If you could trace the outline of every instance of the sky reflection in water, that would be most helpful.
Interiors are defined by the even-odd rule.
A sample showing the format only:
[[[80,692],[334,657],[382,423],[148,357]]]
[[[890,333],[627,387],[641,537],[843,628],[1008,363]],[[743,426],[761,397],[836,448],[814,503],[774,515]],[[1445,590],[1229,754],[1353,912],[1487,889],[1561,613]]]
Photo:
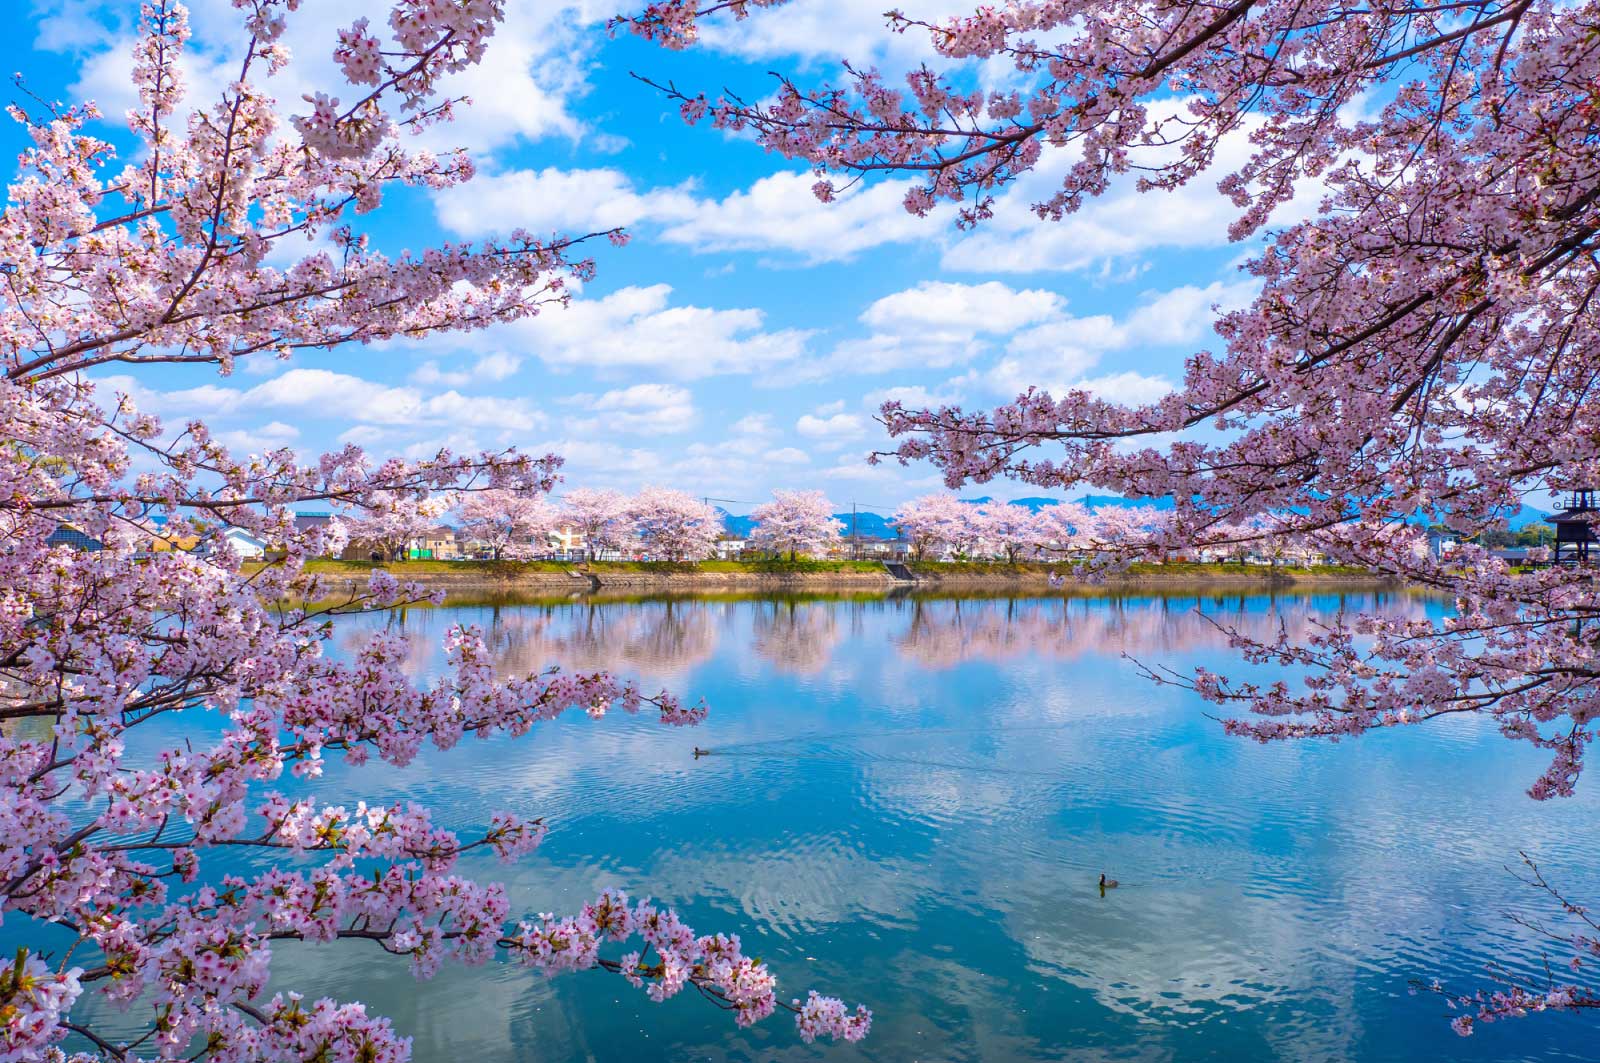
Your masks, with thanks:
[[[608,668],[711,701],[712,717],[702,728],[673,732],[634,718],[564,719],[519,742],[470,742],[398,773],[334,766],[316,792],[333,800],[417,798],[466,830],[500,807],[549,817],[553,832],[541,851],[514,868],[474,859],[464,871],[509,882],[514,910],[567,912],[607,884],[672,902],[699,931],[737,931],[794,996],[813,986],[875,1009],[874,1036],[856,1049],[801,1045],[782,1016],[743,1032],[692,995],[658,1006],[602,974],[546,981],[503,963],[415,984],[400,963],[350,947],[280,949],[280,983],[368,1003],[416,1038],[416,1059],[558,1062],[623,1059],[898,1060],[1592,1058],[1593,1024],[1561,1015],[1454,1037],[1437,998],[1408,992],[1412,976],[1480,985],[1483,962],[1538,963],[1538,951],[1502,914],[1537,910],[1537,899],[1501,868],[1523,847],[1582,895],[1596,882],[1594,781],[1574,800],[1537,806],[1522,794],[1540,761],[1470,720],[1343,743],[1265,747],[1224,737],[1190,694],[1141,681],[1129,659],[1240,672],[1211,617],[1263,636],[1375,599],[1326,597],[667,602],[456,607],[345,621],[341,642],[391,622],[413,635],[419,673],[437,669],[448,624],[482,625],[509,673],[545,667]],[[1390,594],[1377,607],[1419,615],[1443,611],[1436,601]],[[1094,884],[1102,869],[1126,884],[1103,899]]]

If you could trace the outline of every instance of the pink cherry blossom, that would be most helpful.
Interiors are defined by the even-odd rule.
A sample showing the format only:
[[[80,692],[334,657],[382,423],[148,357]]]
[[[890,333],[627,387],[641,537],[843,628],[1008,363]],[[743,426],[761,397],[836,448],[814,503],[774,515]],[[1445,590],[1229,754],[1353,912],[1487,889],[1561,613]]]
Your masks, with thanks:
[[[649,485],[628,501],[625,517],[629,536],[636,548],[657,560],[676,561],[699,561],[711,556],[724,530],[723,518],[715,508],[681,491]]]
[[[620,492],[591,488],[578,488],[566,492],[562,500],[560,515],[582,535],[587,559],[592,561],[605,551],[622,549],[628,540],[627,501]]]
[[[781,491],[774,492],[774,500],[755,508],[750,515],[757,523],[750,537],[750,545],[756,549],[790,557],[823,555],[840,544],[843,524],[832,516],[833,505],[821,491]]]
[[[471,537],[488,545],[493,559],[522,558],[547,553],[549,533],[558,526],[560,511],[541,493],[500,489],[464,494],[458,508],[464,531]]]

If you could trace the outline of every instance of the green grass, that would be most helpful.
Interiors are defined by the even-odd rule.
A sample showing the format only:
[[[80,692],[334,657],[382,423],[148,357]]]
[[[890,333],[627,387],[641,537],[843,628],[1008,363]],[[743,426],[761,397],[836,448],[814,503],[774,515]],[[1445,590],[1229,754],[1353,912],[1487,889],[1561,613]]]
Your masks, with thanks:
[[[305,570],[311,573],[363,576],[378,567],[402,576],[406,574],[451,574],[513,576],[521,573],[542,572],[564,572],[574,568],[570,563],[549,561],[468,561],[416,560],[381,562],[364,560],[314,559],[306,563]]]

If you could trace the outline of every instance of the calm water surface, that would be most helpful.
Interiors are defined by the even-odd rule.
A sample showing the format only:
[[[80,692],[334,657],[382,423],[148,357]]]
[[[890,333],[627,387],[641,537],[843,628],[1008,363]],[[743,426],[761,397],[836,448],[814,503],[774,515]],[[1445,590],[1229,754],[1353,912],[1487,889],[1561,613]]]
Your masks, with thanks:
[[[674,904],[700,931],[735,930],[794,996],[812,986],[874,1008],[874,1035],[860,1047],[803,1046],[782,1014],[746,1032],[690,994],[661,1006],[599,973],[547,981],[502,963],[415,983],[399,963],[360,948],[295,946],[278,950],[283,985],[367,1002],[413,1036],[419,1061],[804,1060],[1596,1059],[1600,1046],[1593,1022],[1561,1015],[1492,1027],[1465,1041],[1450,1033],[1441,1001],[1408,991],[1414,976],[1480,986],[1488,959],[1529,970],[1540,954],[1504,913],[1540,911],[1537,899],[1502,868],[1524,848],[1582,895],[1599,883],[1593,779],[1576,800],[1537,806],[1522,794],[1541,762],[1470,720],[1336,744],[1259,745],[1225,737],[1189,693],[1140,680],[1130,659],[1243,673],[1210,618],[1265,636],[1280,622],[1300,628],[1345,606],[1438,615],[1445,607],[1422,597],[1313,597],[788,601],[660,601],[439,608],[347,621],[339,636],[347,647],[372,627],[394,623],[413,636],[419,675],[438,670],[446,627],[463,622],[484,627],[508,670],[604,667],[711,701],[712,717],[700,729],[666,730],[641,718],[563,719],[520,741],[470,742],[401,771],[334,768],[316,791],[331,800],[417,798],[467,830],[501,807],[549,818],[553,831],[540,852],[512,868],[474,859],[463,870],[509,882],[515,910],[568,912],[608,884]],[[1104,898],[1094,885],[1102,869],[1125,884]]]

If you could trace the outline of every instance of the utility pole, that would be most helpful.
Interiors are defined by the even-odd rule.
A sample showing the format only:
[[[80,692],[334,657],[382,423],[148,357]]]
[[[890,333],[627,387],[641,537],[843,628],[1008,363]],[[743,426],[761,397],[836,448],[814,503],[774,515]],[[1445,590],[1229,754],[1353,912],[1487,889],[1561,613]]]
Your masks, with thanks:
[[[852,542],[851,558],[854,562],[860,560],[859,553],[859,542],[857,528],[857,503],[852,499],[851,543]]]

